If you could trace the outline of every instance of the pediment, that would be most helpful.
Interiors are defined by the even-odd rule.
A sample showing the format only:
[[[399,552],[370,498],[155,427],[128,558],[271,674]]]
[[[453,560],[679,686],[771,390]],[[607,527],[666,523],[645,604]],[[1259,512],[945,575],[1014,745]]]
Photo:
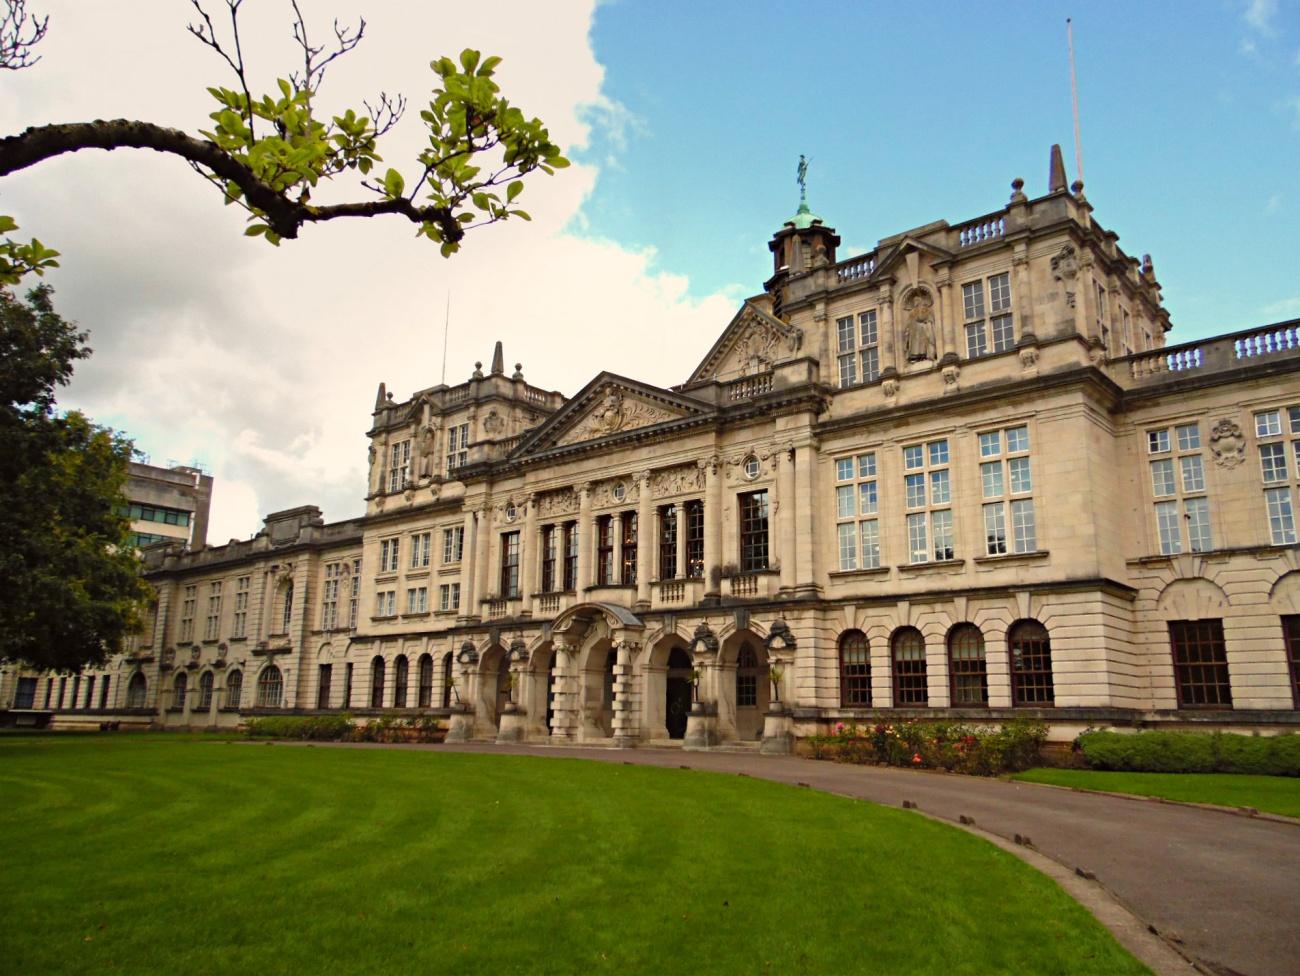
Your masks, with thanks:
[[[767,372],[779,363],[794,358],[802,346],[803,330],[774,317],[754,302],[747,300],[689,379],[686,385],[717,379],[731,379]]]
[[[927,256],[937,261],[952,261],[956,254],[946,249],[909,236],[905,236],[895,244],[879,260],[872,277],[878,277],[888,273],[899,264],[907,260],[910,255]]]
[[[518,457],[551,448],[593,441],[643,428],[699,416],[706,412],[706,406],[691,398],[609,373],[602,373],[520,444],[512,456]]]

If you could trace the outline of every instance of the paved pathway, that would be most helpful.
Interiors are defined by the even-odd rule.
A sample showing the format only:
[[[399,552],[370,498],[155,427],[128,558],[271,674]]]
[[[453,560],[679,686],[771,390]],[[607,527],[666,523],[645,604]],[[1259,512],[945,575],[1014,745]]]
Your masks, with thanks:
[[[1007,839],[1028,836],[1034,848],[1065,866],[1089,872],[1142,921],[1149,924],[1206,972],[1227,976],[1294,976],[1300,972],[1300,825],[1234,815],[1214,810],[1122,798],[998,780],[876,767],[863,767],[751,753],[688,752],[666,749],[615,750],[469,743],[422,747],[432,749],[541,756],[700,769],[766,778],[895,806],[912,800],[921,812],[944,819],[972,818],[979,829]],[[1111,918],[1103,918],[1131,949],[1135,948]],[[1104,914],[1082,892],[1085,903],[1100,917]],[[1171,969],[1143,955],[1159,972]]]

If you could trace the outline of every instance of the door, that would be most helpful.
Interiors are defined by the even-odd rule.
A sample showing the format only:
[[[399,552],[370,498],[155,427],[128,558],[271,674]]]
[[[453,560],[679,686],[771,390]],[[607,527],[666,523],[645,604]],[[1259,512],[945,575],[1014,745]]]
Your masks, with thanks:
[[[692,691],[692,668],[690,656],[679,647],[670,652],[666,684],[665,723],[670,739],[683,739],[685,735],[688,715],[691,705]]]

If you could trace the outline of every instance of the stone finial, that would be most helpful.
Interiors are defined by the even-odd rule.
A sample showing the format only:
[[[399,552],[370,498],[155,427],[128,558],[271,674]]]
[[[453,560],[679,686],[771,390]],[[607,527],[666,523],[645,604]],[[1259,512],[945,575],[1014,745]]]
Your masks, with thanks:
[[[386,386],[384,382],[380,382],[378,385],[377,395],[375,403],[375,410],[383,409],[386,405],[387,395]]]
[[[495,344],[491,367],[491,375],[504,375],[504,365],[503,344],[499,339]]]
[[[524,376],[522,372],[522,363],[515,363],[515,370],[511,378],[520,381],[524,380]]]
[[[1051,148],[1049,166],[1049,193],[1067,189],[1067,180],[1061,148],[1059,144],[1053,144]]]
[[[1010,199],[1010,203],[1022,203],[1027,202],[1027,196],[1023,193],[1024,179],[1017,177],[1011,182],[1012,193]]]
[[[1141,264],[1141,272],[1145,277],[1154,278],[1155,275],[1153,262],[1150,254],[1143,254]]]
[[[482,371],[482,361],[476,361],[474,371],[470,379],[480,380],[485,377]]]

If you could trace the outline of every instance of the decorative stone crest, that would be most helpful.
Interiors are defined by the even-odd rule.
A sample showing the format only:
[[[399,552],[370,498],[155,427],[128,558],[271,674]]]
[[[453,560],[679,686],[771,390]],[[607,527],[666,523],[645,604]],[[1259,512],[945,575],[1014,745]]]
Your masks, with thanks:
[[[777,644],[786,649],[794,649],[797,645],[796,640],[787,623],[779,617],[770,626],[768,634],[765,640],[765,645],[769,650],[774,648]]]
[[[638,500],[640,491],[639,481],[635,480],[616,479],[598,484],[591,495],[594,507],[601,508],[624,505]]]
[[[621,432],[677,419],[680,415],[646,401],[624,395],[624,391],[616,387],[609,387],[598,405],[560,439],[558,444],[569,444],[598,438]]]
[[[1061,282],[1064,289],[1065,301],[1067,308],[1074,308],[1076,304],[1074,285],[1079,269],[1076,248],[1072,245],[1066,244],[1052,258],[1050,264],[1054,279]]]
[[[523,665],[528,665],[530,658],[530,653],[528,649],[527,644],[522,637],[517,637],[510,643],[509,653],[511,661]]]
[[[571,487],[556,492],[552,492],[539,496],[537,503],[537,514],[542,518],[564,515],[574,513],[579,510],[579,502],[576,492]]]
[[[704,471],[697,465],[684,465],[656,472],[651,475],[650,488],[653,497],[660,498],[700,491],[704,488]]]
[[[717,638],[710,629],[706,622],[702,622],[695,628],[693,639],[688,649],[693,653],[697,650],[712,654],[718,651],[719,644]]]
[[[942,376],[944,384],[944,393],[950,393],[957,392],[960,369],[957,364],[951,363],[943,367],[942,372]]]
[[[1209,447],[1215,462],[1219,466],[1231,469],[1244,460],[1245,439],[1239,425],[1228,418],[1222,418],[1213,425],[1209,437]]]
[[[504,431],[506,424],[505,420],[499,415],[495,409],[491,409],[484,420],[483,427],[486,433],[490,435],[497,435]]]
[[[785,334],[771,322],[752,316],[748,325],[737,342],[736,349],[742,376],[770,371],[781,354],[783,344],[791,355],[798,350],[802,341],[802,332],[797,329]]]
[[[458,664],[466,665],[477,665],[479,662],[479,654],[472,641],[467,640],[462,645],[457,657]]]
[[[936,345],[934,325],[934,301],[928,290],[921,288],[912,288],[903,299],[903,307],[905,315],[904,344],[907,362],[915,362],[936,359]]]

